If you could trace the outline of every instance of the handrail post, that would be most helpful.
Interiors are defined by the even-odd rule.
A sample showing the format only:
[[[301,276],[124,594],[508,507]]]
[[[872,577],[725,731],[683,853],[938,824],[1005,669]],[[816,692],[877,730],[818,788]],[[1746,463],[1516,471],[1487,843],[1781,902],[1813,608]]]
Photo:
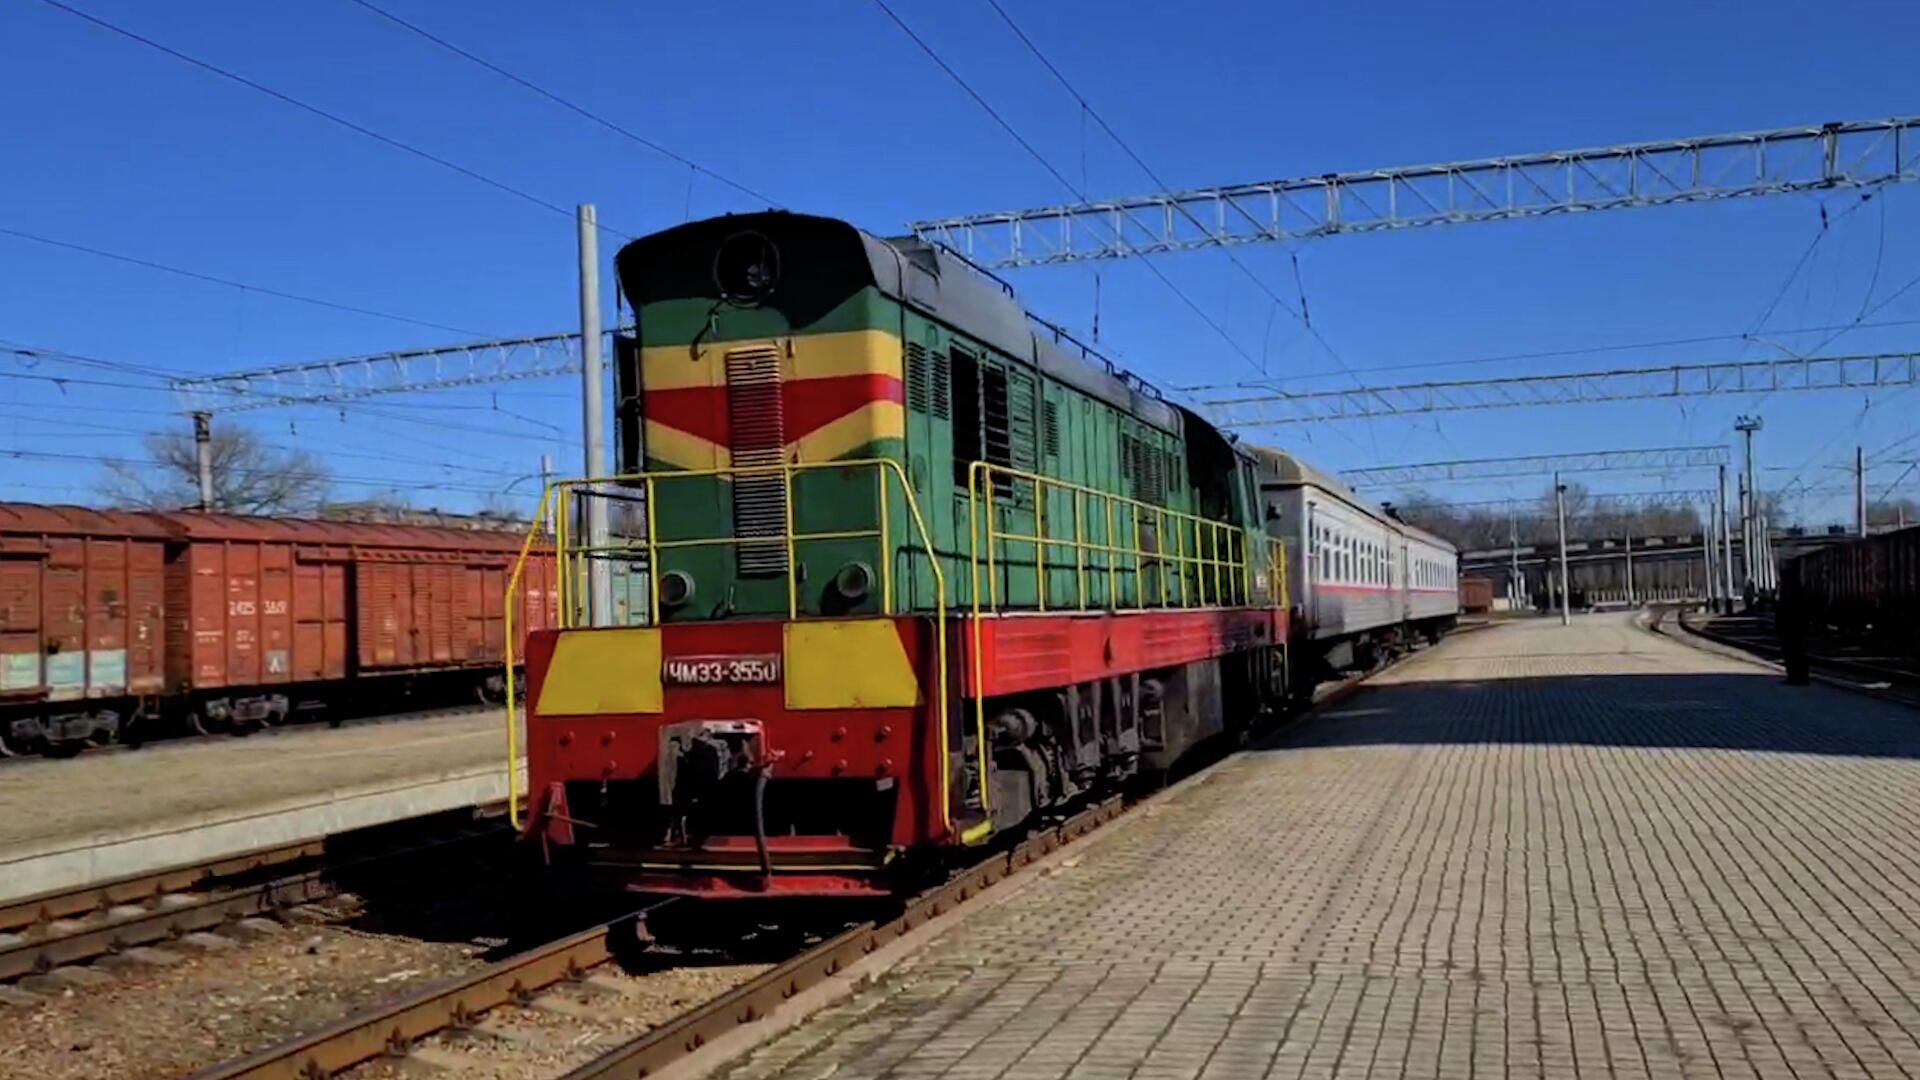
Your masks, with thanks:
[[[654,477],[649,473],[644,479],[643,494],[645,501],[647,540],[647,572],[649,603],[649,620],[656,624],[662,622],[659,599],[659,577],[657,535],[656,496]]]
[[[795,518],[793,502],[793,469],[790,463],[782,462],[780,469],[783,486],[783,501],[785,528],[785,544],[787,555],[787,579],[789,599],[789,618],[797,621],[799,612],[797,546],[795,535]]]
[[[991,465],[989,465],[982,468],[983,491],[985,498],[985,531],[987,558],[989,611],[998,611],[999,602],[997,553],[1001,532],[997,523],[997,511]]]
[[[882,614],[892,615],[893,611],[893,581],[894,559],[890,539],[890,518],[888,498],[889,470],[879,467],[875,472],[878,484],[879,540],[882,580]]]
[[[1034,494],[1036,583],[1037,589],[1037,610],[1046,611],[1048,585],[1046,565],[1048,551],[1047,536],[1047,522],[1042,482],[1037,473],[1032,480]]]
[[[518,761],[520,755],[517,725],[517,701],[515,671],[514,596],[519,591],[535,535],[540,535],[554,492],[551,484],[543,490],[534,519],[507,580],[503,600],[503,655],[505,670],[505,721],[507,733],[508,808],[510,824],[517,832],[521,825]]]
[[[1174,568],[1181,585],[1181,607],[1187,607],[1187,523],[1181,521],[1178,528],[1173,529],[1173,538],[1180,541],[1175,548],[1175,552],[1179,552]]]
[[[1105,522],[1103,559],[1106,571],[1107,583],[1106,608],[1110,610],[1118,610],[1119,606],[1116,585],[1117,563],[1117,550],[1114,513],[1114,501],[1112,495],[1103,495],[1104,518]]]
[[[1130,502],[1127,505],[1127,515],[1133,519],[1133,600],[1140,607],[1146,607],[1146,552],[1140,548],[1140,503]]]
[[[562,481],[555,488],[557,501],[556,516],[556,565],[558,573],[560,622],[562,628],[571,628],[574,624],[572,607],[573,599],[571,560],[571,539],[570,535],[571,493],[566,482]]]
[[[1079,610],[1085,610],[1087,606],[1085,569],[1085,553],[1083,529],[1083,493],[1076,488],[1071,492],[1072,496],[1076,581],[1076,605]]]

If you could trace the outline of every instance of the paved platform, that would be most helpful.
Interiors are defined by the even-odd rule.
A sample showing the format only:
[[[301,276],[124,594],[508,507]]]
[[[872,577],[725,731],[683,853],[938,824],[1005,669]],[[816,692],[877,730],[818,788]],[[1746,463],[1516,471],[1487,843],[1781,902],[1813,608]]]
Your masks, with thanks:
[[[1187,1080],[1194,1077],[1863,1077],[1920,1073],[1920,712],[1823,687],[1787,688],[1769,671],[1645,633],[1624,614],[1518,622],[1448,640],[1339,705],[1176,790],[969,917],[847,998],[721,1071],[725,1077]]]
[[[106,751],[68,760],[23,759],[0,763],[0,901],[31,895],[498,799],[506,796],[502,713],[489,711],[354,725],[337,730],[305,725],[245,738],[161,743],[134,751]]]

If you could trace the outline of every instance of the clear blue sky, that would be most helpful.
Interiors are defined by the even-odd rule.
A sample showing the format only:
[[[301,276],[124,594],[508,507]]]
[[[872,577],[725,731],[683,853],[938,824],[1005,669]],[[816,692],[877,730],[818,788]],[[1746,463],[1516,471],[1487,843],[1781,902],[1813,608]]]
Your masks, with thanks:
[[[1034,40],[1169,183],[1193,185],[1920,112],[1911,56],[1920,16],[1915,4],[1615,4],[1581,14],[1489,4],[1278,5],[1231,0],[1179,6],[1177,15],[1118,17],[1110,3],[1002,0]],[[31,0],[0,5],[0,226],[493,336],[576,326],[573,226],[569,219],[336,127]],[[1766,335],[1802,348],[1821,337],[1782,331],[1843,323],[1920,274],[1920,190],[1909,184],[1841,217],[1858,195],[1840,193],[1329,239],[1297,249],[1311,312],[1336,361],[1216,252],[1172,257],[1161,267],[1290,387],[1339,386],[1340,362],[1357,369],[1742,332],[1751,328],[1820,230],[1822,204],[1835,221],[1767,318]],[[795,209],[843,216],[883,234],[916,217],[1066,201],[1068,194],[869,3],[541,4],[378,0],[386,8]],[[344,1],[70,0],[77,7],[559,204],[597,203],[603,224],[634,235],[709,213],[755,208],[744,196],[619,138]],[[451,342],[467,335],[288,302],[0,235],[0,339],[150,367],[197,372]],[[1874,451],[1920,431],[1920,395],[1804,395],[1440,416],[1265,432],[1332,468],[1484,456],[1727,441],[1734,413],[1761,410],[1769,485],[1838,483],[1856,440]],[[424,504],[463,507],[535,470],[542,451],[577,470],[575,386],[551,380],[327,410],[273,410],[234,418],[328,457],[347,496],[394,485]],[[87,501],[102,469],[84,458],[139,455],[139,432],[185,423],[154,389],[0,377],[0,498]],[[980,0],[898,1],[896,9],[1063,171],[1097,195],[1151,188]],[[1103,266],[1101,339],[1135,369],[1170,386],[1241,378],[1254,372],[1140,265]],[[1764,346],[1725,343],[1368,375],[1377,381],[1774,355]],[[1073,267],[1020,272],[1014,280],[1034,310],[1079,329],[1093,318],[1092,271]],[[126,375],[0,355],[0,372],[140,384]],[[1847,333],[1828,353],[1911,347],[1920,323]],[[1241,248],[1241,258],[1284,296],[1294,291],[1286,252]],[[1599,491],[1700,487],[1703,476],[1591,476]],[[1919,438],[1884,454],[1876,491],[1920,455]],[[1437,488],[1464,500],[1538,489],[1526,482]],[[1919,287],[1875,315],[1874,321],[1920,320]],[[1845,497],[1802,499],[1808,518],[1842,517]]]

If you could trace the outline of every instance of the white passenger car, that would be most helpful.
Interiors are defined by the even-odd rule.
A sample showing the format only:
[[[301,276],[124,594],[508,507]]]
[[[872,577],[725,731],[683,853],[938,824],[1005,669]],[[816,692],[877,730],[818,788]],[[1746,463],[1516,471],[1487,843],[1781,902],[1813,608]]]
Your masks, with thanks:
[[[1269,533],[1284,540],[1290,572],[1291,601],[1295,609],[1296,670],[1321,674],[1371,664],[1380,652],[1404,649],[1416,636],[1434,640],[1454,623],[1459,613],[1457,551],[1451,544],[1369,505],[1343,482],[1285,451],[1249,447],[1258,464]]]

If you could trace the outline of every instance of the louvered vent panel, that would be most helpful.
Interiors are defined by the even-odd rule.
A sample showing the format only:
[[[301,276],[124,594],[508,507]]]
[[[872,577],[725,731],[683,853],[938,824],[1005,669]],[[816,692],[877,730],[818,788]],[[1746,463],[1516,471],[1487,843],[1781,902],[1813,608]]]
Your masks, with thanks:
[[[950,401],[951,367],[948,354],[944,352],[935,352],[932,356],[933,367],[931,381],[932,395],[931,412],[936,418],[947,419],[950,415]]]
[[[1058,408],[1055,402],[1047,401],[1043,403],[1043,415],[1042,420],[1044,453],[1049,456],[1058,456],[1060,449],[1060,433]]]
[[[926,347],[918,343],[910,343],[906,346],[907,376],[907,400],[910,409],[924,414],[930,412],[931,394],[930,380],[932,376]]]
[[[755,346],[730,350],[726,355],[730,453],[735,467],[775,466],[781,463],[785,445],[779,350],[772,346]],[[784,536],[787,510],[785,482],[779,474],[735,476],[732,487],[734,535],[742,539],[755,538],[778,539]],[[735,547],[740,574],[785,574],[788,568],[786,545],[779,543],[742,543]]]
[[[1016,371],[1008,375],[1008,422],[1010,463],[1015,469],[1032,472],[1037,466],[1036,384],[1032,375]]]

